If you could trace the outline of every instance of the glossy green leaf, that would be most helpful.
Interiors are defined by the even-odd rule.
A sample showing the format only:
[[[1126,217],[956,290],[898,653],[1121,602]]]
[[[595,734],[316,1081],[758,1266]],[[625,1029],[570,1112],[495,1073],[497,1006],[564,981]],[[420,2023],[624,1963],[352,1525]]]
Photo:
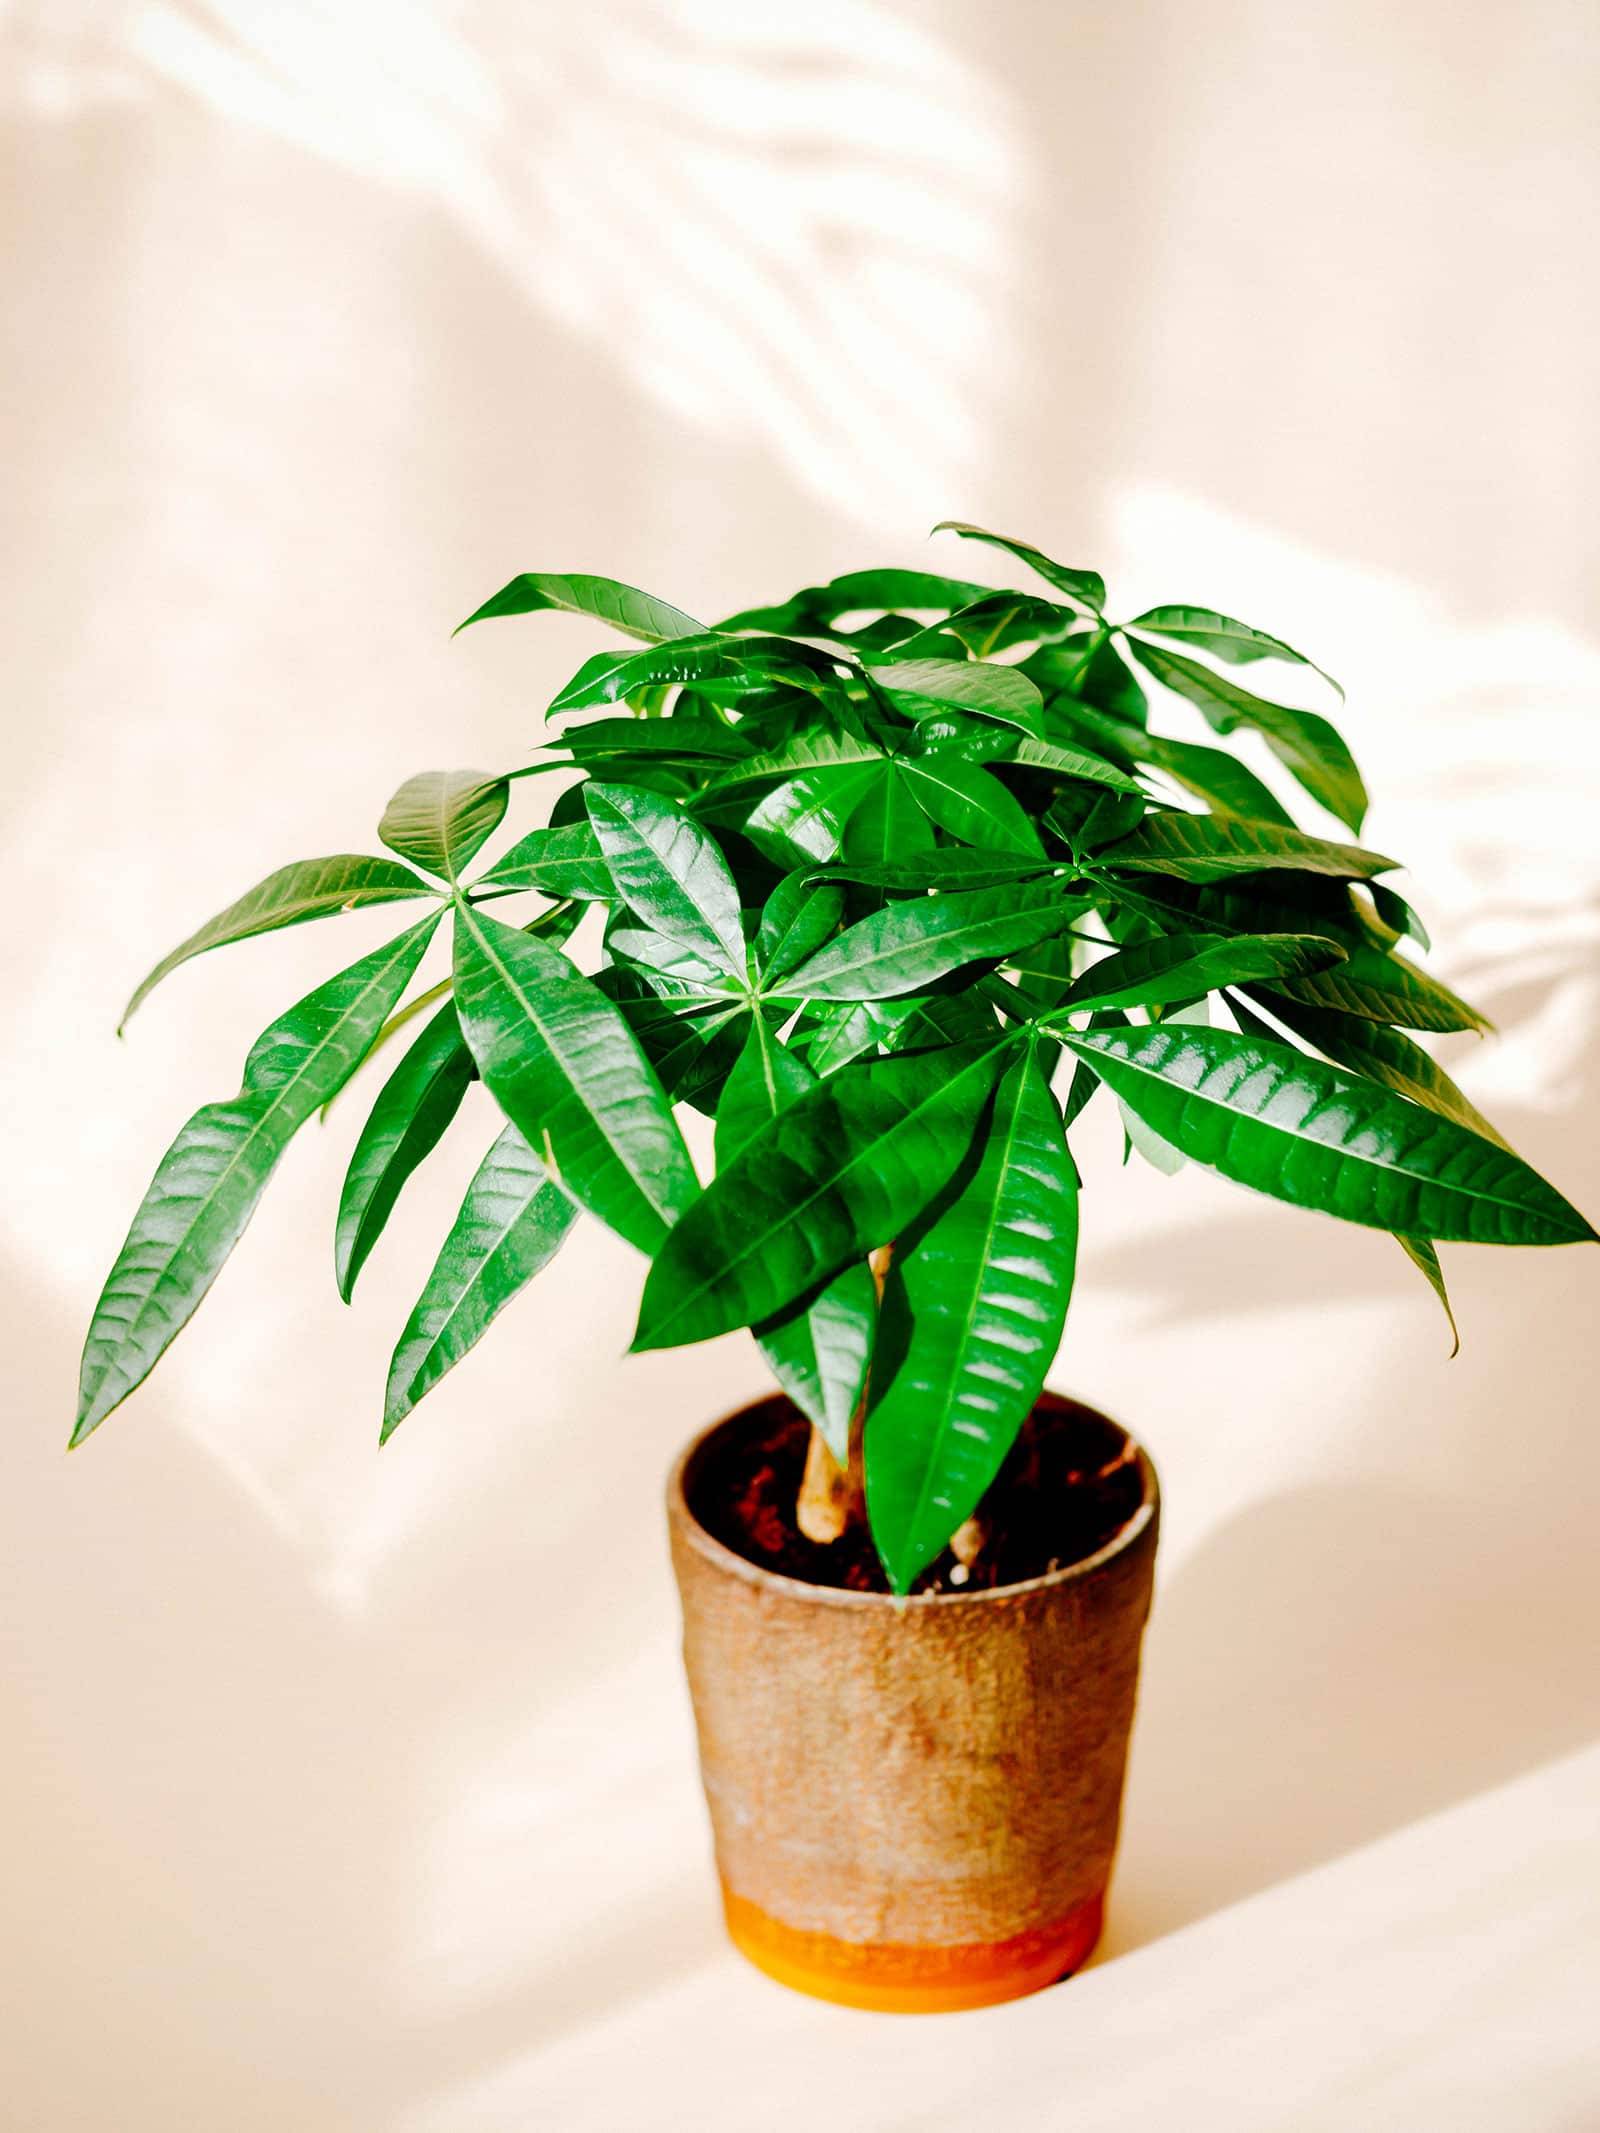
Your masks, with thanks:
[[[380,857],[343,854],[293,863],[276,871],[208,921],[164,957],[138,985],[123,1012],[118,1034],[154,987],[184,962],[211,949],[318,918],[361,907],[439,893],[407,867]]]
[[[508,782],[477,770],[429,771],[407,780],[389,800],[377,828],[384,844],[424,870],[453,881],[502,820],[508,802]]]
[[[1418,1267],[1433,1290],[1446,1316],[1453,1339],[1451,1354],[1452,1360],[1460,1351],[1460,1336],[1436,1248],[1429,1239],[1396,1234],[1396,1241],[1414,1265]]]
[[[185,1124],[159,1165],[97,1303],[84,1348],[74,1444],[80,1442],[140,1384],[201,1303],[253,1213],[269,1176],[292,1137],[353,1071],[412,977],[441,914],[437,912],[308,994],[256,1040],[247,1058],[240,1093],[231,1101],[206,1105]]]
[[[850,1428],[864,1385],[877,1315],[876,1286],[865,1260],[857,1259],[817,1290],[753,1329],[759,1348],[781,1387],[816,1427],[841,1465],[848,1461]],[[718,1107],[715,1145],[718,1168],[724,1168],[775,1117],[816,1086],[817,1076],[756,1016],[743,1051],[727,1079]]]
[[[882,774],[872,762],[793,778],[767,792],[744,818],[743,833],[764,857],[786,871],[835,858],[841,850],[846,823],[854,808]]]
[[[384,1084],[361,1131],[346,1174],[337,1217],[335,1248],[336,1279],[340,1296],[348,1303],[359,1273],[388,1220],[405,1183],[438,1142],[457,1111],[476,1070],[462,1036],[453,1000],[432,1018]]]
[[[476,1344],[499,1313],[556,1253],[576,1220],[577,1210],[515,1127],[505,1127],[468,1186],[465,1199],[394,1352],[387,1385],[381,1441],[386,1440],[422,1397]]]
[[[803,1025],[808,1063],[819,1078],[832,1075],[848,1064],[884,1049],[913,1049],[905,1031],[930,1003],[931,995],[909,995],[892,999],[836,1003],[817,1003],[808,1009]]]
[[[847,861],[882,864],[933,852],[936,841],[929,819],[912,796],[909,785],[897,767],[891,762],[870,781],[846,818],[841,839],[842,854]]]
[[[605,717],[566,730],[559,742],[549,744],[586,765],[612,757],[646,757],[660,761],[709,767],[737,760],[753,752],[751,741],[740,731],[699,717],[685,716],[680,708],[671,718]]]
[[[1378,920],[1396,938],[1409,935],[1425,953],[1432,945],[1428,931],[1419,916],[1407,901],[1388,885],[1375,882],[1369,888]]]
[[[975,1168],[966,1169],[894,1261],[890,1287],[910,1326],[905,1353],[885,1386],[876,1385],[863,1439],[869,1524],[893,1591],[904,1594],[980,1502],[1034,1405],[1058,1347],[1073,1282],[1077,1237],[1077,1178],[1048,1081],[1030,1051],[1014,1061],[997,1090]]]
[[[497,888],[508,891],[537,890],[552,897],[582,901],[608,901],[618,894],[592,823],[585,822],[535,830],[510,847],[498,862],[474,884],[475,891]]]
[[[698,1190],[693,1170],[661,1086],[622,1015],[561,953],[471,907],[458,907],[455,932],[456,1000],[461,1026],[486,1085],[511,1124],[548,1156],[550,1166],[572,1197],[643,1252],[653,1253]]]
[[[1142,801],[1147,797],[1136,781],[1103,759],[1050,741],[1025,738],[1010,751],[1006,760],[1018,766],[1046,771],[1058,777],[1099,785]]]
[[[1102,847],[1115,846],[1144,819],[1148,803],[1140,796],[1069,784],[1056,792],[1044,816],[1044,825],[1079,858],[1098,853]],[[1115,892],[1120,900],[1124,891],[1119,881]]]
[[[1336,1064],[1386,1086],[1490,1140],[1506,1145],[1497,1129],[1468,1099],[1441,1065],[1401,1030],[1358,1016],[1314,1007],[1274,994],[1266,1000],[1276,1018]]]
[[[1056,639],[1081,626],[1081,614],[1033,595],[1008,591],[992,591],[900,641],[894,648],[896,659],[969,656],[982,661],[1025,642]]]
[[[606,952],[616,961],[643,967],[656,991],[664,996],[700,1000],[714,994],[725,997],[733,983],[721,958],[714,962],[678,938],[639,924],[625,908],[614,913],[605,931]]]
[[[892,903],[846,929],[785,981],[785,992],[797,998],[832,1001],[881,999],[926,989],[938,979],[970,962],[1001,957],[1060,931],[1081,908],[1065,896],[1058,881],[1048,878],[1000,887],[933,895]]]
[[[880,611],[946,613],[993,595],[994,588],[931,573],[897,569],[876,569],[845,574],[822,585],[805,588],[784,603],[745,610],[721,624],[723,630],[759,630],[806,636],[836,636],[848,644],[854,633],[836,629],[843,617]]]
[[[1278,824],[1225,816],[1160,811],[1149,814],[1133,833],[1099,851],[1096,862],[1108,867],[1161,874],[1185,881],[1210,882],[1264,870],[1300,871],[1346,879],[1364,878],[1396,866],[1398,862],[1356,846],[1334,842]]]
[[[678,1223],[655,1259],[647,1280],[634,1347],[639,1350],[688,1344],[743,1325],[762,1323],[875,1247],[894,1239],[952,1175],[966,1150],[979,1112],[1004,1063],[1001,1048],[986,1043],[847,1066],[783,1112],[748,1144]]]
[[[550,702],[550,716],[626,700],[641,689],[691,684],[702,694],[720,699],[771,687],[776,680],[808,689],[833,672],[827,655],[793,639],[772,637],[738,637],[710,634],[693,638],[681,638],[601,663],[591,662]]]
[[[680,808],[650,792],[627,785],[589,783],[584,789],[585,804],[609,872],[621,896],[646,923],[743,979],[747,972],[747,949],[741,923],[739,893],[724,856],[709,833]]]
[[[1595,1234],[1577,1210],[1515,1155],[1450,1121],[1299,1051],[1230,1032],[1163,1025],[1124,1032],[1058,1033],[1161,1138],[1234,1181],[1297,1205],[1406,1235],[1500,1244],[1553,1244],[1591,1239]]]
[[[1227,939],[1198,935],[1174,935],[1114,952],[1093,965],[1068,987],[1060,1001],[1060,1009],[1165,1006],[1203,995],[1223,985],[1275,980],[1341,963],[1346,952],[1336,943],[1319,937],[1298,935],[1258,935]]]
[[[632,637],[653,643],[703,633],[705,626],[669,604],[635,588],[605,577],[548,573],[525,573],[518,575],[457,628],[462,630],[481,620],[547,610],[578,614],[604,623]]]
[[[597,971],[593,983],[615,1005],[642,1048],[670,1104],[685,1102],[704,1110],[713,1108],[727,1074],[742,1045],[750,1021],[748,1006],[736,1000],[697,1004],[661,995],[648,975],[626,965],[612,964]]]
[[[1048,709],[1073,704],[1091,708],[1119,725],[1144,726],[1148,717],[1148,703],[1141,684],[1117,648],[1105,624],[1043,646],[1023,660],[1022,665],[1045,694]]]
[[[1177,604],[1149,609],[1122,627],[1131,631],[1145,631],[1199,650],[1230,664],[1242,664],[1271,657],[1306,668],[1320,675],[1343,701],[1345,691],[1330,674],[1281,639],[1208,608]]]
[[[1155,678],[1197,706],[1215,730],[1224,734],[1243,726],[1260,732],[1269,748],[1309,793],[1358,834],[1368,806],[1367,792],[1349,748],[1330,722],[1316,714],[1270,703],[1197,662],[1139,640],[1132,641],[1134,656]]]
[[[810,878],[850,882],[903,895],[921,895],[931,890],[987,888],[1035,878],[1048,872],[1065,880],[1074,879],[1063,863],[1043,857],[1023,858],[1008,852],[991,852],[969,847],[945,847],[878,863],[847,858],[826,862]]]
[[[887,699],[913,721],[952,708],[1016,727],[1025,733],[1042,737],[1043,700],[1034,684],[1015,667],[966,660],[927,658],[869,665],[865,671]]]
[[[1291,815],[1266,783],[1250,768],[1225,750],[1155,734],[1143,728],[1132,728],[1084,704],[1061,699],[1051,706],[1048,717],[1078,739],[1086,740],[1127,769],[1136,761],[1160,772],[1222,813],[1294,827]]]
[[[1492,1027],[1483,1015],[1443,983],[1410,962],[1367,945],[1351,946],[1346,962],[1336,970],[1287,982],[1280,988],[1297,1002],[1404,1028],[1440,1033],[1469,1029],[1483,1031]]]
[[[1106,595],[1105,580],[1095,571],[1058,565],[1031,543],[998,535],[964,522],[944,521],[934,527],[934,533],[947,530],[998,547],[1020,560],[1073,601],[1097,614],[1103,609]]]
[[[886,759],[881,749],[849,733],[824,728],[800,733],[776,748],[762,752],[726,769],[706,789],[706,799],[754,791],[786,782],[802,774],[840,772],[881,765]]]
[[[765,983],[773,983],[817,953],[839,926],[845,907],[844,893],[834,885],[797,873],[788,875],[773,892],[762,913],[756,941],[757,962]]]
[[[900,759],[900,768],[919,804],[933,822],[963,843],[1041,856],[1044,850],[1032,821],[1011,792],[990,772],[955,755],[936,754]]]

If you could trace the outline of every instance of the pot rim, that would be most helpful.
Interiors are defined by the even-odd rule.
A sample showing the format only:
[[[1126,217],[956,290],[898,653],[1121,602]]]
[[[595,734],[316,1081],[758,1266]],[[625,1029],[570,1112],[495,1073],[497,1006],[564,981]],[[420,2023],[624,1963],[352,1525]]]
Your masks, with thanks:
[[[1144,1493],[1138,1506],[1110,1540],[1092,1554],[1029,1579],[970,1592],[957,1591],[900,1596],[824,1586],[766,1569],[750,1561],[707,1532],[688,1502],[684,1481],[697,1456],[716,1433],[772,1400],[787,1398],[779,1391],[742,1404],[701,1429],[678,1453],[665,1484],[668,1515],[672,1528],[712,1566],[757,1588],[851,1610],[892,1609],[897,1612],[933,1607],[964,1608],[1010,1602],[1091,1576],[1133,1546],[1157,1519],[1161,1497],[1155,1469],[1143,1445],[1116,1420],[1084,1401],[1046,1389],[1040,1397],[1080,1410],[1118,1430],[1134,1453]]]

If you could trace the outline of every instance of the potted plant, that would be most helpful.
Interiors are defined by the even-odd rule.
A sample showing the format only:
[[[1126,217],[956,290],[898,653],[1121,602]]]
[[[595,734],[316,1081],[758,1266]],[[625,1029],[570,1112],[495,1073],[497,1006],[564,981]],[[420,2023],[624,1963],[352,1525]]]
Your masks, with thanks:
[[[1411,1033],[1484,1029],[1484,1019],[1403,948],[1427,936],[1360,836],[1367,793],[1330,720],[1258,691],[1255,669],[1292,666],[1307,687],[1336,687],[1284,641],[1206,608],[1170,604],[1112,623],[1101,577],[967,525],[953,528],[1024,563],[1043,589],[1023,592],[912,570],[861,571],[715,626],[610,579],[525,573],[468,619],[572,611],[637,641],[590,657],[550,705],[554,736],[526,768],[412,777],[377,826],[389,856],[342,855],[287,865],[182,942],[134,994],[210,947],[371,903],[408,901],[423,915],[272,1021],[248,1054],[239,1094],[195,1113],[160,1163],[96,1309],[84,1352],[77,1444],[140,1383],[201,1302],[293,1133],[375,1055],[392,1062],[357,1138],[338,1205],[335,1270],[346,1298],[405,1186],[480,1076],[504,1118],[394,1352],[381,1429],[385,1439],[588,1213],[648,1257],[636,1348],[692,1343],[751,1326],[780,1391],[705,1432],[675,1468],[668,1505],[706,1784],[732,1935],[767,1970],[809,1990],[869,2007],[958,2007],[1016,1995],[1073,1969],[1093,1947],[1111,1861],[1158,1519],[1150,1461],[1114,1422],[1044,1391],[1073,1288],[1079,1179],[1066,1134],[1103,1089],[1136,1149],[1165,1168],[1189,1158],[1291,1204],[1390,1231],[1449,1311],[1437,1243],[1557,1244],[1594,1238],[1589,1224],[1505,1144]],[[1221,735],[1248,734],[1342,834],[1300,828],[1277,786],[1233,752],[1167,731],[1174,696]],[[573,771],[542,825],[471,871],[523,777]],[[701,1181],[675,1107],[714,1121],[715,1176]],[[443,921],[453,942],[449,976],[412,994]]]

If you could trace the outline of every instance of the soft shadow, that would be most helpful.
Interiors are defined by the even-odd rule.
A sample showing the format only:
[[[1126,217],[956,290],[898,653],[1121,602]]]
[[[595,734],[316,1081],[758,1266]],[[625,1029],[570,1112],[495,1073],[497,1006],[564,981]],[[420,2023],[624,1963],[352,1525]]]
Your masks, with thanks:
[[[1497,1503],[1349,1481],[1306,1488],[1261,1501],[1215,1531],[1164,1592],[1149,1635],[1141,1708],[1126,1814],[1127,1839],[1103,1954],[1121,1954],[1561,1754],[1593,1735],[1600,1715],[1591,1641],[1598,1582],[1591,1552],[1570,1542],[1553,1548],[1515,1487]],[[1540,1459],[1544,1488],[1556,1485],[1556,1467]]]

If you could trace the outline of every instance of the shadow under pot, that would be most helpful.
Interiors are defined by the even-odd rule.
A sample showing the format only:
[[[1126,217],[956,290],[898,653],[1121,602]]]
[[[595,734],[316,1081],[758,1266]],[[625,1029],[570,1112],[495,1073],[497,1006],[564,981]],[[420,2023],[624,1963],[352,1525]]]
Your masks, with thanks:
[[[1083,1405],[1046,1393],[1029,1430],[1078,1430],[1122,1474],[1124,1509],[1089,1554],[984,1590],[927,1590],[903,1600],[773,1572],[715,1535],[727,1470],[794,1416],[786,1400],[764,1400],[713,1426],[681,1455],[667,1485],[672,1554],[683,1610],[685,1656],[728,1930],[736,1946],[764,1972],[804,1993],[882,2011],[935,2012],[982,2006],[1032,1993],[1080,1968],[1098,1941],[1116,1841],[1143,1626],[1150,1606],[1160,1503],[1150,1460],[1116,1424]],[[1031,1509],[1047,1533],[1054,1515],[1071,1546],[1070,1487],[1092,1477],[1071,1471]]]

